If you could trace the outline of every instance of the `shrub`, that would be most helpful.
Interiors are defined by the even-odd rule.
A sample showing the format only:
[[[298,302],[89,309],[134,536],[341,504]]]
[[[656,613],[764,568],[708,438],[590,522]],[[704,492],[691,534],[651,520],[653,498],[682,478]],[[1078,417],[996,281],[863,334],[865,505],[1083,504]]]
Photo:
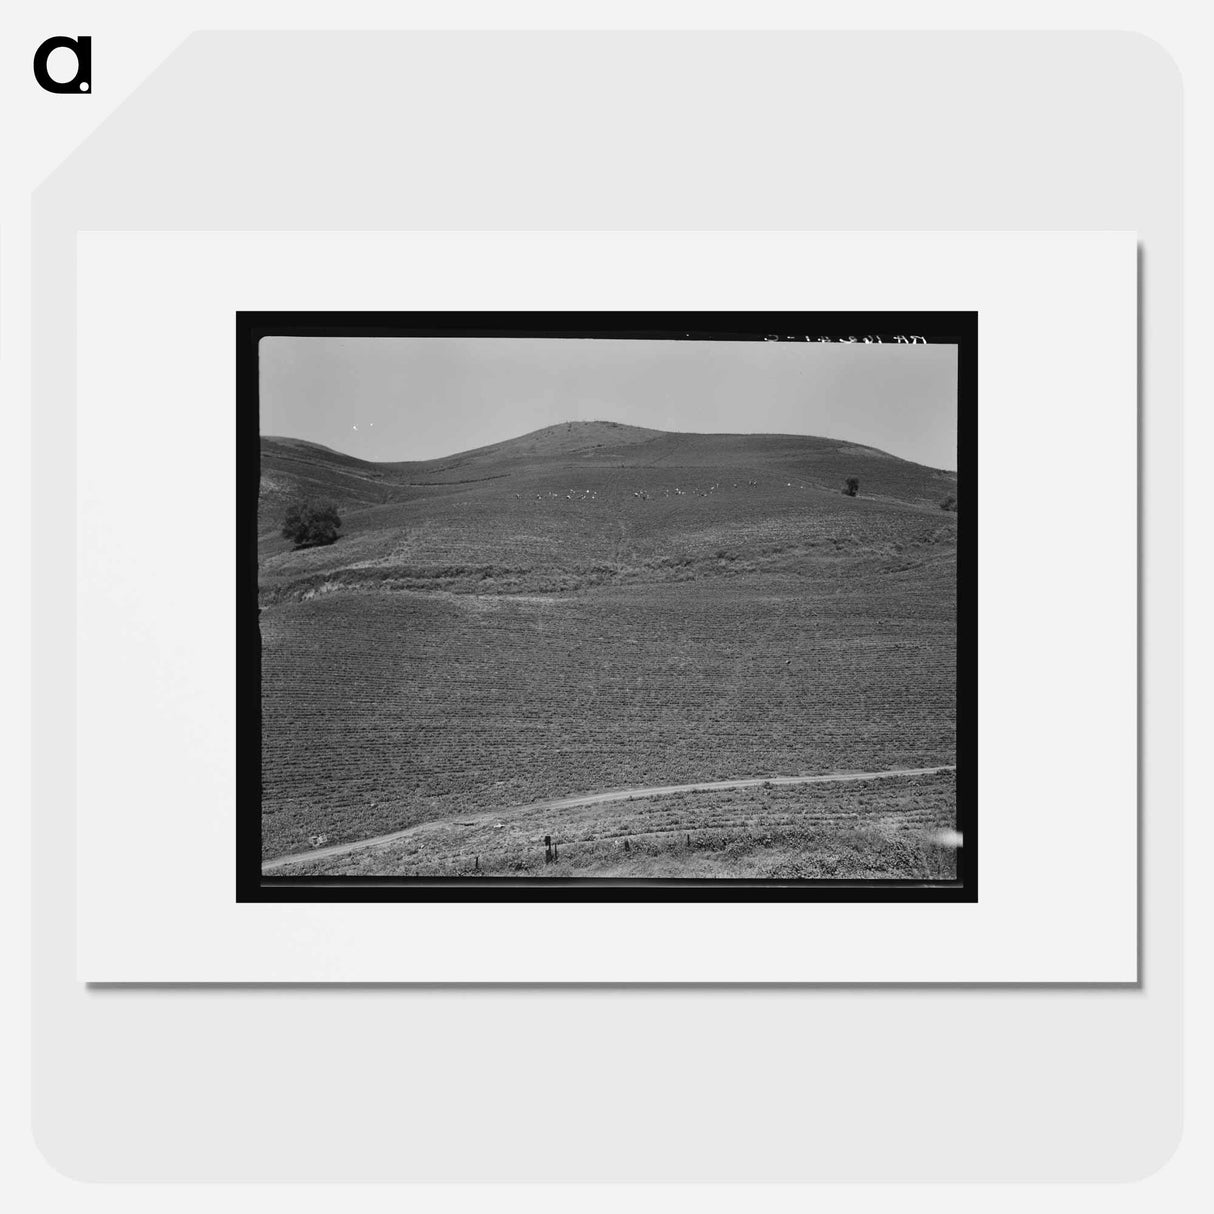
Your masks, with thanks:
[[[845,483],[844,494],[848,496],[854,497],[858,495],[859,485],[859,481],[857,477],[852,476],[847,478]]]
[[[292,541],[298,547],[316,546],[333,543],[338,537],[338,532],[341,522],[336,506],[331,502],[317,503],[301,503],[290,506],[284,517],[281,532],[284,538]]]
[[[950,495],[941,502],[940,508],[945,511],[953,512],[957,512],[957,499],[955,495]]]

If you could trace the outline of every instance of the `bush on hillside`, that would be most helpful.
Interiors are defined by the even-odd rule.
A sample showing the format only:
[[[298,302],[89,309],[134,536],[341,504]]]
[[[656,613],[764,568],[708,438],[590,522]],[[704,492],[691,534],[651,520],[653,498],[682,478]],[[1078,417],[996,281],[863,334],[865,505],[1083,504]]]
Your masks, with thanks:
[[[844,494],[855,498],[858,494],[859,486],[859,481],[857,477],[852,476],[847,478],[845,483]]]
[[[281,534],[298,547],[318,546],[333,543],[338,537],[338,532],[341,522],[336,505],[331,502],[317,503],[301,503],[290,506],[284,517]]]
[[[941,510],[952,512],[957,512],[957,499],[955,495],[950,495],[941,502]]]

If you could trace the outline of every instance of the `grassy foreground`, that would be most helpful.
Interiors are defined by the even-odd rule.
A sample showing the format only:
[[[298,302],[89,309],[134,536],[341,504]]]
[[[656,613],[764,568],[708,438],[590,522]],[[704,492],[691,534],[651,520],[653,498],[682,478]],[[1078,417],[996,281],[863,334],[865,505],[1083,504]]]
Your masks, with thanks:
[[[340,875],[440,877],[473,876],[796,879],[808,878],[949,880],[955,877],[955,851],[940,839],[955,821],[955,778],[952,772],[840,784],[781,786],[674,794],[553,811],[545,807],[422,825],[403,838],[343,855],[307,860],[275,870],[275,876]],[[546,861],[545,835],[554,839],[556,861]]]

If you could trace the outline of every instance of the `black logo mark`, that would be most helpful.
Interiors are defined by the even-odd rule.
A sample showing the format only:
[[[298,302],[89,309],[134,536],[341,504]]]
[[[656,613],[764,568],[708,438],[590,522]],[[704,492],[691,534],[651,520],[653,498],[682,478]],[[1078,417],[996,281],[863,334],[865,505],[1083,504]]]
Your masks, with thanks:
[[[54,93],[87,93],[91,91],[91,36],[79,36],[74,39],[63,36],[48,38],[36,50],[33,60],[33,71],[38,84],[46,91]],[[54,80],[47,71],[47,63],[51,53],[60,47],[72,51],[77,61],[77,72],[71,80],[63,82]]]

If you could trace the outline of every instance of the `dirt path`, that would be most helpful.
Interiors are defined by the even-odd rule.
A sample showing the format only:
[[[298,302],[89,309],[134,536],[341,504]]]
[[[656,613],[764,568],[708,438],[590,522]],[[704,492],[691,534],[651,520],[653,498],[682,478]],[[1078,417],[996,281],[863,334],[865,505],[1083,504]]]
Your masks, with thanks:
[[[477,824],[497,820],[517,812],[547,809],[557,810],[575,808],[599,803],[648,798],[695,791],[739,789],[764,785],[787,785],[868,780],[904,776],[928,775],[955,770],[955,764],[918,769],[896,769],[872,772],[854,772],[817,775],[761,777],[625,789],[543,801],[501,808],[477,819]],[[418,831],[433,827],[436,823],[426,822],[389,834],[337,845],[318,847],[307,852],[282,856],[262,861],[262,873],[292,864],[350,853],[365,848],[389,843]]]

